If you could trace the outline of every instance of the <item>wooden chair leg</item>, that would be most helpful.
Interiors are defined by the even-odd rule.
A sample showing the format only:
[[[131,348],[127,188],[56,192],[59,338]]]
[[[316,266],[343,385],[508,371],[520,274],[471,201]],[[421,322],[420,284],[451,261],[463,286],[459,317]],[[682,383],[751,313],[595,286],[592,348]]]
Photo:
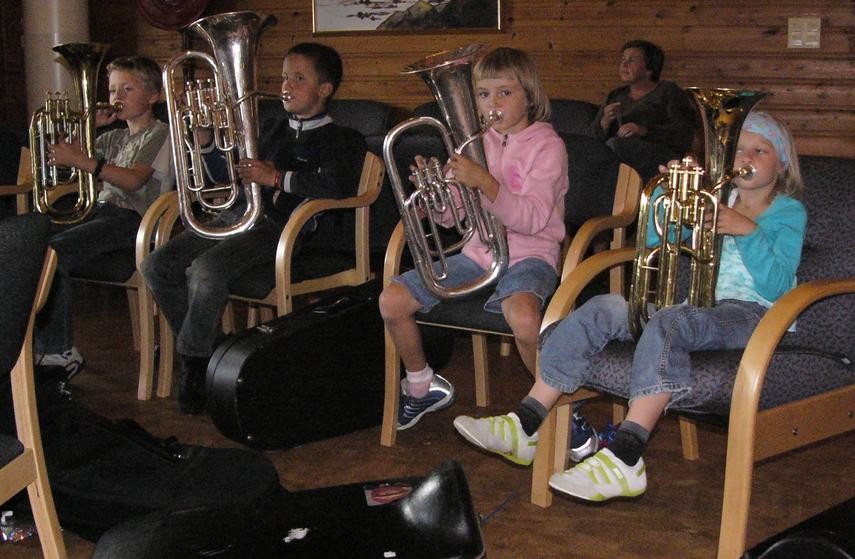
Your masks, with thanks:
[[[474,364],[476,405],[480,407],[485,407],[489,405],[489,383],[488,368],[487,339],[485,334],[472,333],[472,340]]]
[[[140,315],[138,289],[129,287],[126,290],[129,307],[129,312],[131,321],[131,325],[134,349],[139,352],[141,350]]]
[[[266,323],[271,321],[274,317],[273,309],[269,307],[265,306],[259,306],[259,317],[262,323]]]
[[[154,325],[155,317],[155,306],[150,293],[144,288],[136,295],[137,305],[136,313],[138,324],[137,331],[140,360],[137,396],[138,400],[147,400],[151,398],[154,387],[154,373],[155,329]],[[130,300],[130,290],[128,295]]]
[[[233,304],[230,300],[226,306],[222,319],[222,326],[223,332],[228,333],[234,333],[236,330],[235,325]]]
[[[248,307],[247,314],[247,321],[246,325],[248,329],[256,326],[260,323],[259,320],[259,306],[254,304],[250,303]],[[225,322],[224,324],[224,331],[225,329]]]
[[[28,486],[28,494],[33,516],[44,556],[48,559],[63,559],[67,557],[64,542],[56,512],[51,490],[48,483],[46,467],[42,456],[37,456],[36,461],[36,480]]]
[[[540,428],[538,434],[538,442],[532,467],[531,503],[544,508],[551,506],[553,496],[548,484],[549,479],[554,471],[554,459],[556,447],[556,434],[558,422],[558,409],[562,407],[569,409],[569,404],[565,401],[560,401],[549,413]]]
[[[740,424],[739,428],[731,428],[728,432],[724,488],[717,559],[736,559],[743,556],[745,550],[754,463],[755,424],[752,420],[748,426]]]
[[[510,356],[512,346],[510,340],[504,337],[502,337],[500,341],[500,346],[499,355],[502,357],[506,357]]]
[[[163,398],[169,397],[172,393],[173,375],[173,363],[175,356],[175,339],[170,327],[162,311],[159,315],[159,325],[160,339],[158,377],[158,381],[156,393],[158,397]]]
[[[395,444],[397,432],[396,428],[400,394],[400,358],[389,333],[384,327],[385,349],[385,367],[384,410],[381,428],[381,446],[391,446]]]
[[[684,416],[680,416],[679,420],[682,448],[682,452],[684,459],[692,461],[699,459],[699,447],[696,422]]]
[[[619,403],[614,403],[612,407],[612,421],[613,425],[617,425],[625,419],[627,411],[627,406],[623,404]]]

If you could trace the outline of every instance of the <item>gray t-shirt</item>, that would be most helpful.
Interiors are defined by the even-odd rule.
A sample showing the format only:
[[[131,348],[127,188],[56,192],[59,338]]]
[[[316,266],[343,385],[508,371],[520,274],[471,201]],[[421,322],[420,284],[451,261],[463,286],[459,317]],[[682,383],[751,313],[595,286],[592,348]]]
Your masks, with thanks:
[[[98,155],[103,157],[111,164],[128,168],[138,163],[152,167],[155,171],[149,180],[139,189],[132,192],[126,191],[107,182],[103,182],[102,190],[99,195],[99,200],[108,202],[120,207],[133,210],[142,216],[159,195],[173,187],[174,179],[170,156],[169,129],[165,123],[156,120],[151,126],[144,130],[132,135],[127,128],[108,131],[97,137],[95,149]]]

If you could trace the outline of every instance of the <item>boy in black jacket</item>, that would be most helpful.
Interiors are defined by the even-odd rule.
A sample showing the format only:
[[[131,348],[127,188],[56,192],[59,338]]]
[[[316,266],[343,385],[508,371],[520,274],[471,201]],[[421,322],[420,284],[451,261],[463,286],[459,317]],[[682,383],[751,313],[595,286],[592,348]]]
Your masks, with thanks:
[[[342,78],[342,61],[334,49],[317,43],[300,43],[291,48],[283,59],[282,92],[291,98],[283,103],[289,117],[261,130],[259,143],[260,159],[242,159],[237,168],[243,183],[255,182],[262,185],[264,216],[251,230],[219,240],[202,238],[191,231],[185,231],[151,254],[142,264],[142,274],[177,338],[176,347],[182,360],[178,398],[182,413],[199,414],[205,407],[204,387],[207,365],[220,329],[220,321],[228,300],[230,282],[240,277],[248,270],[259,267],[269,267],[270,289],[274,286],[273,264],[280,233],[294,208],[305,198],[346,198],[356,195],[366,149],[363,137],[356,131],[336,125],[325,111]],[[226,176],[224,158],[211,147],[204,160],[211,178],[222,181]],[[244,215],[245,203],[240,203],[216,219],[222,224],[234,223]]]

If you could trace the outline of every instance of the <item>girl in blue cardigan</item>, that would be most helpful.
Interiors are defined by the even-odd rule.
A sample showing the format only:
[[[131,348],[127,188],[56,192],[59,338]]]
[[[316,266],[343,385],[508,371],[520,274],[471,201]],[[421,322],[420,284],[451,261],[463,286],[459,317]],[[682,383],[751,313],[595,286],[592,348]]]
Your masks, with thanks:
[[[743,125],[737,147],[735,167],[751,165],[757,170],[750,178],[734,178],[730,199],[720,205],[717,232],[724,235],[714,308],[701,308],[682,303],[661,309],[650,318],[636,346],[631,371],[629,412],[609,446],[567,471],[554,474],[549,481],[554,489],[588,501],[640,496],[646,489],[646,468],[641,456],[653,427],[666,409],[690,391],[691,351],[744,348],[760,319],[776,299],[795,286],[806,222],[804,206],[794,198],[803,187],[792,139],[785,126],[767,113],[751,112]],[[627,301],[617,294],[595,297],[565,318],[541,340],[540,367],[536,382],[516,411],[504,416],[478,419],[462,416],[454,424],[466,440],[518,463],[530,463],[537,441],[537,429],[562,393],[573,393],[589,379],[590,358],[612,340],[631,341]],[[649,227],[648,245],[658,241],[654,227]]]

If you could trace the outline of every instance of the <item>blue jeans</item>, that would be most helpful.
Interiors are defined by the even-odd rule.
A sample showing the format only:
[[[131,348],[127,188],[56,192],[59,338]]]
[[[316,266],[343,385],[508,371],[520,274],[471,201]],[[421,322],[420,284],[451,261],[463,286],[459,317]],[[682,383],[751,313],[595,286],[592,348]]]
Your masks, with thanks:
[[[275,284],[273,269],[278,241],[282,228],[265,217],[249,231],[219,240],[206,239],[190,231],[184,231],[150,254],[143,262],[141,269],[143,277],[176,337],[176,350],[184,356],[206,357],[211,355],[216,338],[221,331],[221,319],[228,301],[230,284],[249,270],[258,266],[269,265],[271,288]],[[224,223],[221,218],[214,225]]]
[[[528,292],[538,297],[542,306],[555,290],[558,282],[557,272],[546,262],[537,258],[526,258],[510,267],[498,280],[494,292],[484,305],[484,311],[502,315],[501,301],[513,294],[519,292]],[[442,282],[443,286],[453,288],[474,281],[484,274],[484,270],[475,262],[463,254],[459,253],[447,258],[447,279]],[[422,305],[421,312],[428,312],[441,301],[425,287],[420,275],[416,270],[411,270],[392,279],[404,285],[415,299]],[[435,269],[439,263],[434,263]]]
[[[711,308],[700,308],[684,304],[670,306],[657,311],[647,323],[635,348],[631,370],[630,402],[637,397],[667,392],[672,393],[671,405],[690,390],[691,363],[689,354],[694,351],[744,348],[759,321],[768,309],[756,303],[724,299]],[[572,393],[585,384],[591,376],[590,365],[591,357],[602,350],[610,341],[632,341],[628,317],[628,302],[618,295],[602,295],[593,298],[560,322],[542,342],[540,357],[541,377],[549,386],[566,393]]]
[[[97,202],[95,207],[85,221],[74,225],[62,225],[52,224],[52,235],[49,243],[57,253],[58,260],[56,272],[48,300],[36,320],[34,334],[34,352],[40,354],[63,353],[73,346],[72,323],[72,288],[70,278],[71,270],[111,252],[124,249],[134,249],[141,218],[135,211],[122,208],[107,202]]]

